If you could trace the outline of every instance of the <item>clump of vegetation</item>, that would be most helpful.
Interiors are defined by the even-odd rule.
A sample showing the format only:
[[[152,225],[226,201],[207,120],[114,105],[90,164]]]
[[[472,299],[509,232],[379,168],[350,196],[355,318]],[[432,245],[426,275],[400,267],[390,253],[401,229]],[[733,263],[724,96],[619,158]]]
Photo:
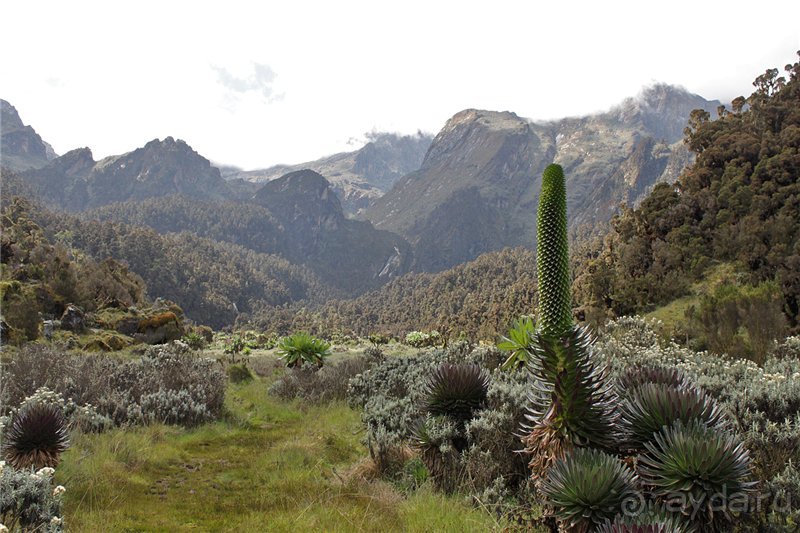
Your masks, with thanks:
[[[246,364],[240,363],[227,366],[227,373],[229,380],[233,383],[241,383],[251,381],[254,377],[252,373]]]
[[[320,368],[310,365],[305,365],[288,369],[276,380],[272,384],[269,390],[270,394],[287,400],[298,399],[313,403],[319,403],[345,399],[347,397],[348,383],[350,379],[370,369],[374,364],[372,360],[365,356],[356,356]]]
[[[510,501],[518,495],[522,498],[527,472],[524,457],[512,451],[519,448],[516,429],[524,419],[527,405],[527,392],[533,384],[526,372],[506,373],[498,369],[503,357],[495,349],[456,342],[448,348],[422,352],[412,356],[387,358],[369,370],[352,378],[349,384],[348,401],[352,406],[362,408],[362,420],[366,428],[365,441],[376,469],[392,480],[402,479],[413,456],[408,453],[409,445],[417,449],[435,487],[446,492],[463,491],[476,497],[485,505],[508,511]],[[464,374],[445,395],[446,375]],[[435,413],[428,411],[433,404]],[[445,369],[457,369],[448,373]]]
[[[468,444],[466,425],[485,404],[490,381],[488,374],[477,365],[442,363],[427,382],[424,393],[424,408],[427,416],[418,422],[412,430],[412,444],[418,449],[436,487],[446,492],[454,490],[463,474],[464,467],[459,457]]]
[[[615,457],[595,449],[583,448],[556,460],[541,485],[541,492],[546,504],[555,510],[555,516],[567,531],[591,531],[623,512],[623,506],[631,501],[638,500],[638,488],[636,476],[632,470],[624,465]]]
[[[312,336],[304,332],[299,332],[283,338],[278,344],[278,355],[284,360],[287,367],[294,368],[302,366],[304,364],[314,365],[321,368],[324,363],[324,359],[331,354],[331,345],[323,340]]]
[[[708,425],[698,418],[686,424],[679,421],[671,425],[666,425],[645,444],[647,452],[639,457],[638,471],[643,485],[652,491],[652,495],[658,502],[669,505],[673,513],[685,517],[696,527],[717,530],[730,524],[736,515],[747,511],[750,493],[755,483],[750,481],[751,467],[750,458],[740,439],[732,434]]]
[[[523,316],[516,321],[506,337],[502,337],[496,348],[504,351],[511,352],[502,365],[504,370],[524,368],[530,361],[529,355],[534,341],[535,329],[535,325],[532,317],[528,316]]]
[[[194,350],[200,350],[206,347],[207,343],[206,339],[203,336],[196,332],[192,331],[183,336],[181,340],[189,347]]]
[[[431,332],[413,331],[406,334],[405,339],[405,343],[412,347],[419,348],[430,347],[440,345],[442,341],[442,335],[436,330],[429,331]]]

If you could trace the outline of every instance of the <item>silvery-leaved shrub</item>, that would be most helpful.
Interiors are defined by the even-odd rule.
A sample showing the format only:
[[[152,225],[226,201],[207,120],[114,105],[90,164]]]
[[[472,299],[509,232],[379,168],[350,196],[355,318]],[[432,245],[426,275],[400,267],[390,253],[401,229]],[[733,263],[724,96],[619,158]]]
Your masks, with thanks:
[[[227,378],[220,363],[211,359],[200,357],[181,342],[173,344],[147,347],[139,360],[125,361],[109,355],[99,356],[71,355],[53,348],[23,347],[4,370],[0,414],[7,415],[9,409],[44,387],[66,399],[63,406],[69,413],[73,406],[78,414],[74,427],[84,430],[98,431],[108,426],[108,420],[117,425],[142,423],[163,418],[192,424],[218,417],[222,409]],[[52,358],[58,372],[46,370]]]
[[[83,432],[102,432],[112,427],[113,423],[111,419],[99,413],[96,407],[90,404],[84,405],[78,405],[70,398],[65,399],[62,394],[51,390],[46,387],[41,387],[32,395],[25,398],[20,405],[21,408],[29,404],[38,403],[42,403],[56,406],[60,409],[68,423],[69,429],[77,429]]]
[[[0,522],[10,530],[48,532],[53,533],[63,531],[63,521],[61,512],[62,496],[65,491],[64,486],[53,486],[53,468],[43,468],[38,470],[26,469],[17,469],[0,460]]]
[[[362,420],[367,430],[365,440],[375,461],[391,470],[403,455],[400,450],[411,442],[421,420],[425,420],[427,408],[426,387],[429,378],[442,363],[461,363],[476,364],[487,370],[493,370],[485,401],[481,408],[474,412],[457,436],[466,437],[466,442],[459,445],[460,451],[454,449],[452,436],[444,430],[448,427],[455,429],[456,424],[447,425],[446,421],[431,421],[426,429],[432,430],[432,437],[443,440],[436,446],[443,471],[456,472],[457,476],[441,480],[448,489],[452,488],[499,505],[505,509],[505,498],[512,498],[519,494],[528,477],[525,458],[514,450],[521,448],[515,435],[528,407],[527,393],[531,385],[528,372],[509,374],[498,370],[504,359],[503,353],[492,347],[455,343],[447,349],[421,353],[414,356],[391,358],[350,380],[348,399],[352,406],[363,409]],[[431,465],[438,459],[431,457]]]

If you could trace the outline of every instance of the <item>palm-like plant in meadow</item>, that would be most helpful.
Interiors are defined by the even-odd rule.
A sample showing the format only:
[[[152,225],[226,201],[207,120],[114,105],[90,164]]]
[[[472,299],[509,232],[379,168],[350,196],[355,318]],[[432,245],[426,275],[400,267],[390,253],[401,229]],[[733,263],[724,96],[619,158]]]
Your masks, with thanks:
[[[581,533],[591,531],[622,513],[624,505],[644,500],[637,492],[635,473],[615,457],[595,449],[584,448],[574,450],[567,455],[556,460],[548,470],[547,476],[540,485],[540,490],[546,504],[554,508],[554,515],[564,530]]]
[[[5,431],[2,447],[2,455],[6,461],[16,469],[54,467],[59,463],[61,454],[69,447],[69,435],[66,421],[60,408],[52,404],[40,403],[36,402],[23,405],[12,417],[8,426]]]
[[[565,179],[560,165],[550,165],[544,170],[537,222],[537,262],[540,311],[537,333],[531,346],[532,358],[529,367],[537,384],[528,418],[532,425],[525,427],[526,435],[523,440],[532,458],[530,464],[535,478],[543,477],[549,465],[572,448],[588,446],[607,449],[613,449],[615,415],[613,410],[615,398],[606,369],[598,360],[592,347],[593,341],[588,331],[574,324],[572,317],[567,232]]]
[[[304,332],[299,332],[292,335],[282,338],[278,344],[278,354],[284,361],[287,367],[294,368],[299,367],[303,364],[306,363],[322,367],[324,363],[324,359],[331,355],[330,344],[323,340],[312,336]]]

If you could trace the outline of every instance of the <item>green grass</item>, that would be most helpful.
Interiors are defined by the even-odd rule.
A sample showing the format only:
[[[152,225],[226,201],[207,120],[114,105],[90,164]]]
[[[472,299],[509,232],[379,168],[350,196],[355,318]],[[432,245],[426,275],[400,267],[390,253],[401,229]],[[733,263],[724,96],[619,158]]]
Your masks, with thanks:
[[[687,322],[686,315],[687,310],[693,306],[698,306],[703,295],[712,293],[715,288],[722,283],[736,278],[736,266],[731,263],[719,263],[708,269],[703,278],[692,285],[691,294],[676,299],[649,312],[643,316],[647,319],[656,319],[662,322],[663,326],[660,333],[668,337],[684,331]]]
[[[446,531],[488,530],[500,527],[490,515],[465,505],[462,497],[447,497],[422,489],[405,497],[389,484],[346,474],[350,467],[368,454],[360,443],[361,427],[358,413],[341,404],[314,406],[282,402],[266,395],[267,383],[259,378],[249,383],[229,386],[226,404],[230,414],[222,421],[189,430],[160,425],[131,429],[119,429],[102,435],[76,435],[57,472],[55,481],[66,486],[64,517],[70,531]]]

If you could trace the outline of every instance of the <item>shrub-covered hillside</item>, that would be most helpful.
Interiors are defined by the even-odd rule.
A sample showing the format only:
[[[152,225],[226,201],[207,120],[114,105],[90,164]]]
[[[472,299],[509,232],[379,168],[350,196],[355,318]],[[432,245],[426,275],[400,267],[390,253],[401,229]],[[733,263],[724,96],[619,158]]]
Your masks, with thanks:
[[[786,65],[787,77],[779,76],[778,69],[769,69],[754,81],[755,91],[747,98],[735,98],[730,109],[720,108],[718,119],[712,120],[707,112],[698,110],[693,113],[685,133],[688,146],[697,155],[695,164],[687,169],[675,185],[660,184],[637,209],[625,208],[612,222],[612,230],[593,259],[586,262],[577,274],[576,297],[586,310],[607,310],[617,315],[640,312],[665,303],[688,293],[693,282],[703,279],[711,267],[722,262],[733,264],[736,272],[736,284],[748,290],[765,283],[776,283],[782,300],[779,305],[790,327],[796,331],[800,325],[800,113],[800,65]]]
[[[392,281],[379,289],[350,300],[334,300],[316,309],[286,309],[282,310],[270,309],[255,316],[253,321],[266,330],[282,332],[295,328],[303,328],[322,333],[333,330],[353,332],[363,336],[376,332],[398,336],[414,330],[438,330],[453,337],[462,334],[474,339],[495,339],[518,316],[532,312],[531,304],[536,299],[535,259],[532,251],[520,247],[484,254],[474,260],[437,274],[419,273],[408,274]]]

